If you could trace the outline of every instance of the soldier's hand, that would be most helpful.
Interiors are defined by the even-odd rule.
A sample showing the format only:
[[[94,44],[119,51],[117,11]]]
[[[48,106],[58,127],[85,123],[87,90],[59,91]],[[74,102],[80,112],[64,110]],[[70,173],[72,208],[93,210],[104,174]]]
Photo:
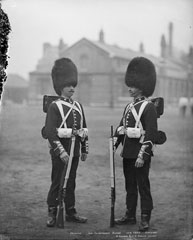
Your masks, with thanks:
[[[87,154],[86,153],[82,153],[81,155],[81,159],[82,161],[86,161],[87,158]]]
[[[121,127],[118,127],[117,131],[118,135],[122,135],[125,134],[125,130],[124,126],[119,126]]]
[[[69,154],[68,156],[67,152],[63,152],[60,156],[60,160],[61,159],[63,163],[68,164],[69,158]]]
[[[135,167],[140,168],[141,166],[142,168],[144,164],[144,160],[138,157],[135,163]]]

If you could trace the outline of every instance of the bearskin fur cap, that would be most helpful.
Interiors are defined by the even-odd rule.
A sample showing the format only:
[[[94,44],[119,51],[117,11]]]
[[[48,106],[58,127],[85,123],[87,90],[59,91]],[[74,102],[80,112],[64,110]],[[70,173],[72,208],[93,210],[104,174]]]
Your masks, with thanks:
[[[78,82],[78,73],[76,65],[69,59],[67,58],[63,58],[56,60],[52,69],[51,76],[52,76],[53,86],[55,91],[59,96],[61,95],[61,91],[64,87],[68,86],[72,86],[76,87],[76,86]]]
[[[132,59],[127,68],[126,74],[125,77],[125,82],[128,87],[135,87],[141,90],[143,95],[146,97],[148,97],[152,95],[154,91],[156,83],[156,73],[154,64],[149,60],[147,58],[141,57],[137,57]]]

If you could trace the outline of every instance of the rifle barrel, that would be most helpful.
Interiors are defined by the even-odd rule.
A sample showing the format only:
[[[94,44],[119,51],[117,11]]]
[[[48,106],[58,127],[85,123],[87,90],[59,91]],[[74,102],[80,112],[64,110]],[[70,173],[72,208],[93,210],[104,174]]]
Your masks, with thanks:
[[[111,210],[110,223],[110,227],[114,227],[114,216],[115,200],[115,171],[114,154],[114,149],[113,132],[113,126],[111,126],[111,136],[109,140],[109,144],[110,158],[110,171],[111,187]]]
[[[64,203],[66,192],[67,181],[68,181],[71,168],[74,151],[75,141],[75,136],[73,136],[70,150],[70,154],[68,163],[67,167],[67,169],[65,165],[61,179],[60,188],[59,204],[57,218],[56,222],[56,226],[59,228],[64,228]]]

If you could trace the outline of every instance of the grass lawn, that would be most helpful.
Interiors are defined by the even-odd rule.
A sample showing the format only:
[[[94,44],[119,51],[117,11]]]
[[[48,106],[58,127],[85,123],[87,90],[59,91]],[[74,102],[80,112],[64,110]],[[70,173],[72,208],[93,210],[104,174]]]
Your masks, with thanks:
[[[46,196],[50,185],[51,162],[48,151],[47,142],[41,138],[40,132],[45,120],[45,115],[42,111],[42,107],[9,105],[3,108],[1,113],[0,148],[0,239],[119,239],[137,239],[184,240],[191,239],[193,222],[192,217],[192,193],[193,167],[192,163],[193,155],[193,117],[188,113],[185,119],[179,116],[177,109],[167,108],[163,116],[158,120],[159,128],[167,133],[167,141],[164,145],[156,146],[150,172],[151,187],[154,204],[154,209],[152,213],[151,227],[149,233],[139,234],[137,225],[116,227],[112,229],[109,227],[110,211],[110,180],[108,138],[110,134],[110,125],[116,127],[120,120],[123,109],[94,108],[85,108],[85,113],[89,130],[89,140],[90,152],[86,163],[80,162],[77,175],[76,204],[78,212],[88,217],[88,223],[84,225],[69,223],[65,223],[65,229],[48,229],[45,225],[47,214]],[[120,156],[121,146],[116,154],[116,207],[115,214],[117,218],[125,213],[125,198],[124,181],[122,169],[122,161]],[[138,206],[137,219],[140,219],[139,202]]]

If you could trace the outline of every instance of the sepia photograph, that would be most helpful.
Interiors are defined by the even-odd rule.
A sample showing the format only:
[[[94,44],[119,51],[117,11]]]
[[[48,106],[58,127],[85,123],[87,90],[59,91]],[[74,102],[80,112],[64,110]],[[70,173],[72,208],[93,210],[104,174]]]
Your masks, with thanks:
[[[193,0],[188,0],[0,0],[0,166],[0,240],[160,240],[193,240],[193,79]]]

